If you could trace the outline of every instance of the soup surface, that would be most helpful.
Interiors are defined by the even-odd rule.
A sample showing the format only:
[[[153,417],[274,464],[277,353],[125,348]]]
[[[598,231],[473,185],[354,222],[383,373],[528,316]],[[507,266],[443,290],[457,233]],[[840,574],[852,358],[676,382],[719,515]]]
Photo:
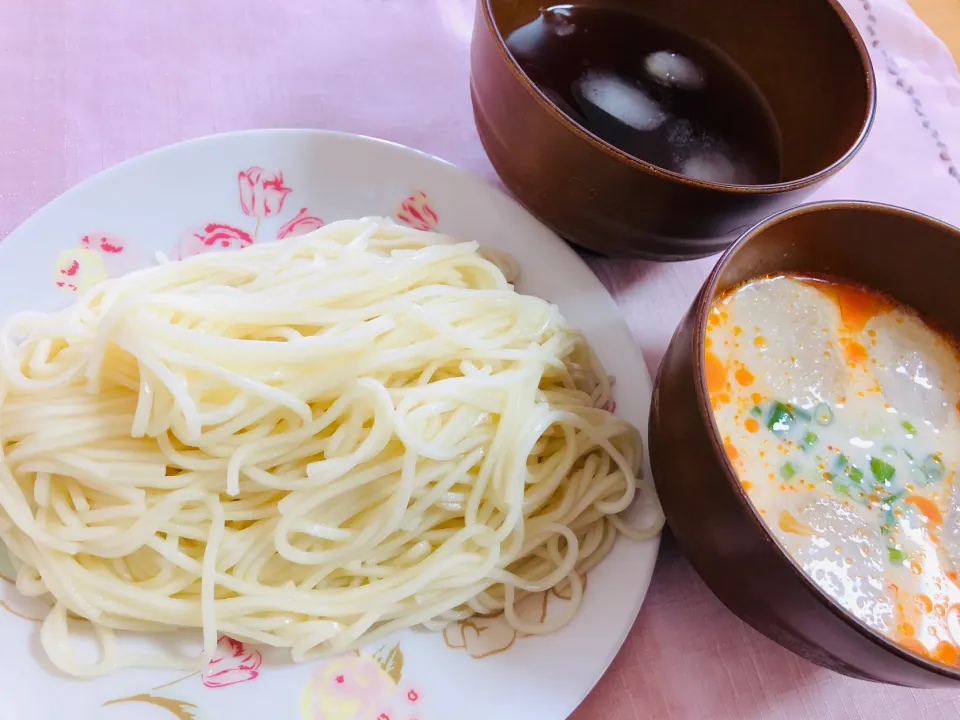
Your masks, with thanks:
[[[774,276],[745,283],[720,297],[710,311],[706,339],[705,370],[713,411],[728,455],[748,495],[774,535],[820,587],[861,620],[908,649],[947,664],[960,665],[960,588],[957,583],[960,560],[960,490],[955,490],[954,473],[960,464],[960,355],[950,339],[923,321],[917,313],[882,294],[831,279]]]
[[[601,6],[557,5],[542,10],[536,19],[510,33],[505,43],[530,80],[576,123],[633,156],[666,169],[702,180],[736,184],[760,184],[780,181],[780,132],[763,95],[746,74],[720,49],[625,9]]]

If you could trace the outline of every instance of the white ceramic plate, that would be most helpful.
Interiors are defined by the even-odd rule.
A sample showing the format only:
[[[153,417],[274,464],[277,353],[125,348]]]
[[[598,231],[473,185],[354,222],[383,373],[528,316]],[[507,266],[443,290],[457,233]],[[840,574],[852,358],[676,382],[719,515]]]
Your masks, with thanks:
[[[615,381],[616,411],[646,432],[652,382],[611,297],[576,254],[506,195],[451,165],[403,147],[367,138],[316,131],[259,131],[204,138],[143,155],[87,180],[46,206],[0,244],[0,320],[21,309],[51,310],[69,303],[77,291],[97,280],[150,263],[158,250],[175,257],[273,240],[313,229],[319,221],[385,214],[422,228],[432,228],[514,254],[521,266],[520,291],[550,299],[587,336]],[[619,539],[611,555],[589,575],[584,602],[573,623],[553,636],[519,637],[499,618],[461,622],[440,633],[408,631],[347,656],[298,665],[265,650],[221,638],[216,660],[201,674],[130,670],[88,682],[57,675],[42,654],[37,635],[45,603],[21,597],[12,585],[0,580],[0,658],[0,719],[5,720],[81,720],[245,720],[249,718],[329,720],[563,720],[594,686],[620,647],[640,608],[654,567],[659,538],[642,543]],[[526,612],[554,614],[565,600],[550,594],[528,605]]]

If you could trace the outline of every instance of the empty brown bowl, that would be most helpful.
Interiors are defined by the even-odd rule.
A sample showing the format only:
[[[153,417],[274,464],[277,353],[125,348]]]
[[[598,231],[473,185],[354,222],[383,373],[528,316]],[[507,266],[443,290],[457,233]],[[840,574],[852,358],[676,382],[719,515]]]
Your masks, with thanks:
[[[535,86],[508,50],[504,42],[511,32],[535,19],[547,4],[540,0],[479,0],[471,51],[471,92],[478,131],[485,149],[500,178],[526,208],[568,241],[603,254],[663,260],[689,259],[713,254],[725,248],[740,232],[767,215],[795,204],[848,162],[862,146],[872,123],[876,102],[873,70],[866,48],[851,20],[835,0],[731,0],[707,6],[699,0],[582,0],[574,6],[615,6],[643,16],[724,52],[750,78],[765,99],[780,134],[779,181],[762,185],[734,185],[693,179],[635,158],[580,126]]]
[[[914,308],[954,338],[960,338],[960,304],[956,300],[955,270],[960,266],[960,230],[930,218],[897,208],[862,202],[833,202],[802,206],[771,217],[746,232],[718,262],[672,339],[657,376],[650,418],[650,452],[655,483],[672,533],[705,583],[730,610],[769,638],[811,661],[838,672],[863,679],[917,687],[956,685],[960,680],[960,671],[910,652],[865,625],[825,594],[796,564],[769,531],[746,494],[724,452],[707,391],[704,364],[704,342],[709,311],[715,298],[731,287],[758,276],[782,273],[837,276],[879,290]]]

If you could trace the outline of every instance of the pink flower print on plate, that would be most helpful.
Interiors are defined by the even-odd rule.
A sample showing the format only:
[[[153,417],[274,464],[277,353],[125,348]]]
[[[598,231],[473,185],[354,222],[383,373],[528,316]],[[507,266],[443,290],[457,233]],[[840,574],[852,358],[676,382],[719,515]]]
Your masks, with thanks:
[[[219,639],[215,656],[211,659],[207,667],[201,674],[202,681],[205,686],[211,688],[223,687],[255,679],[259,674],[259,669],[262,663],[261,654],[255,650],[247,650],[243,643],[223,635]]]
[[[296,216],[279,228],[276,239],[281,240],[289,237],[302,235],[321,228],[324,224],[321,218],[307,214],[307,208],[303,207]]]
[[[379,720],[383,717],[393,720],[410,720],[420,693],[407,688],[400,691],[399,686],[403,668],[403,655],[398,645],[383,647],[373,655],[361,654],[338,657],[317,669],[303,688],[301,699],[302,717],[306,720]]]
[[[246,215],[260,218],[275,215],[282,211],[285,198],[291,192],[291,188],[285,187],[282,172],[271,174],[266,173],[262,168],[254,166],[238,173],[238,178],[241,208]]]
[[[107,277],[106,267],[101,256],[92,250],[81,248],[71,248],[60,253],[57,259],[53,276],[55,285],[60,289],[70,292],[85,291],[93,285]]]
[[[352,720],[356,718],[375,718],[396,687],[392,678],[384,672],[376,660],[369,656],[353,656],[335,660],[316,671],[305,688],[302,699],[303,717],[309,720]]]
[[[81,237],[81,247],[88,249],[96,250],[107,255],[117,255],[122,254],[125,250],[125,243],[121,239],[105,234],[92,234]]]
[[[103,233],[92,233],[82,237],[77,247],[67,249],[58,256],[54,271],[54,282],[58,288],[71,292],[83,291],[107,277],[118,277],[141,266],[138,253],[123,240],[115,236]]]
[[[395,213],[396,220],[416,229],[428,231],[436,229],[439,219],[437,214],[430,205],[428,196],[422,191],[417,191],[401,202]]]
[[[209,251],[217,251],[241,249],[253,244],[254,240],[249,233],[239,228],[221,223],[209,223],[202,227],[188,230],[174,248],[172,252],[173,259],[180,260]]]

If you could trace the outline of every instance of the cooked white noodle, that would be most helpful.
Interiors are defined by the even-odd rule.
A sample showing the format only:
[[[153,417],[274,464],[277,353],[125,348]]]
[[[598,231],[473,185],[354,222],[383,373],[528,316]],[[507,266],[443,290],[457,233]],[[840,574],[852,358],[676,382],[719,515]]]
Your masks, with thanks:
[[[548,302],[516,293],[499,268],[470,244],[372,219],[334,223],[304,237],[160,265],[99,283],[62,312],[14,316],[0,335],[0,536],[15,558],[18,589],[28,596],[50,596],[54,607],[41,628],[42,645],[58,668],[75,675],[98,675],[122,666],[196,666],[197,659],[120,656],[113,630],[148,631],[202,628],[206,657],[215,649],[218,634],[290,649],[295,660],[350,648],[383,634],[418,624],[433,628],[470,615],[504,610],[506,619],[522,632],[547,632],[567,621],[580,603],[583,574],[609,551],[618,532],[646,538],[660,530],[662,515],[640,530],[615,517],[634,501],[642,455],[638,431],[606,410],[611,386],[589,347]],[[518,618],[512,605],[524,594],[569,585],[568,613],[536,626]],[[98,662],[80,663],[69,645],[68,612],[92,622],[102,650]],[[653,491],[644,485],[644,499],[655,506]]]

